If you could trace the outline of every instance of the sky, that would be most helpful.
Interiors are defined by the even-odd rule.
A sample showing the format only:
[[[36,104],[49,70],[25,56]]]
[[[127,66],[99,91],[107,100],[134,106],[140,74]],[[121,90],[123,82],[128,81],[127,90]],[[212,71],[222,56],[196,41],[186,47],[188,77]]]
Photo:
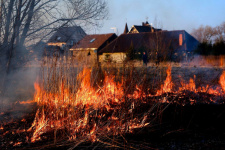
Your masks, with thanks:
[[[106,0],[108,3],[109,12],[109,16],[107,20],[103,21],[103,26],[94,32],[97,34],[111,33],[115,32],[118,34],[122,34],[124,30],[126,22],[128,25],[129,30],[132,25],[140,25],[144,22],[149,21],[147,22],[152,23],[153,27],[160,28],[164,30],[185,30],[190,33],[191,33],[194,28],[198,28],[201,25],[208,25],[214,27],[219,25],[223,22],[225,22],[225,0]],[[114,27],[118,28],[116,30],[110,29]]]

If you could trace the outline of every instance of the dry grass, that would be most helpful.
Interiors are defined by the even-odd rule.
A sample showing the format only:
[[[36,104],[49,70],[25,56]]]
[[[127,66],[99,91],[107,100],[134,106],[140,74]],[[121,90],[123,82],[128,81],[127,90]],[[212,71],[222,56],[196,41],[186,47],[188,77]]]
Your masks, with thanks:
[[[127,142],[125,135],[129,133],[134,132],[135,128],[131,128],[136,124],[139,129],[153,126],[156,120],[159,121],[161,118],[162,112],[167,108],[168,104],[162,105],[160,101],[169,97],[170,93],[154,97],[146,97],[145,95],[150,94],[154,95],[163,83],[167,76],[166,71],[168,67],[168,63],[162,63],[158,66],[153,63],[149,63],[147,67],[143,66],[141,62],[131,62],[124,64],[103,64],[100,66],[94,65],[88,66],[78,62],[72,58],[68,57],[53,57],[51,58],[45,58],[41,66],[41,70],[39,74],[38,82],[42,90],[53,95],[54,96],[47,98],[47,103],[38,105],[38,111],[36,121],[41,121],[41,115],[45,114],[44,124],[38,130],[39,134],[35,135],[36,138],[41,137],[45,145],[41,147],[43,148],[64,146],[73,149],[82,145],[90,141],[91,142],[97,143],[95,148],[98,148],[102,146],[105,148],[126,148],[133,149],[132,144]],[[121,103],[114,102],[113,100],[117,98],[116,93],[111,94],[106,103],[100,107],[94,107],[93,104],[69,105],[63,106],[64,102],[59,104],[59,108],[51,105],[53,100],[60,97],[54,95],[60,93],[65,96],[65,89],[68,89],[71,104],[77,101],[82,101],[81,97],[76,98],[76,95],[80,89],[83,80],[87,74],[80,74],[84,68],[88,68],[91,70],[89,76],[91,88],[95,89],[96,93],[104,92],[105,87],[104,80],[107,76],[112,76],[117,86],[122,86],[123,96],[118,98]],[[218,86],[218,79],[224,69],[222,67],[192,66],[190,64],[174,63],[169,63],[169,64],[173,68],[171,73],[175,88],[181,85],[181,80],[187,82],[189,81],[190,77],[195,79],[196,87],[208,84]],[[136,86],[141,90],[141,97],[130,97],[135,92],[139,92]],[[40,100],[45,102],[46,98],[45,95],[41,95]],[[177,99],[178,95],[172,95],[171,101]],[[39,127],[34,125],[31,129],[34,132]],[[44,142],[46,139],[51,142],[47,144]],[[60,123],[60,126],[56,125],[57,121]],[[88,93],[89,87],[86,90]],[[104,96],[99,97],[104,99]],[[70,125],[72,121],[74,124]],[[111,107],[109,109],[105,107]]]
[[[74,142],[74,147],[88,141],[96,141],[110,147],[123,147],[123,144],[116,142],[118,137],[123,137],[124,134],[133,132],[134,129],[146,126],[151,126],[164,110],[164,107],[160,106],[160,102],[154,102],[147,98],[146,96],[151,89],[156,87],[147,84],[151,81],[161,80],[156,73],[150,74],[146,67],[135,67],[133,63],[126,64],[122,64],[122,66],[116,66],[112,64],[103,66],[94,66],[90,67],[81,65],[74,65],[76,60],[65,58],[58,58],[54,57],[46,59],[44,64],[42,66],[41,73],[38,82],[44,94],[39,95],[38,110],[34,123],[31,128],[34,132],[34,134],[30,141],[39,139],[39,137],[43,138],[43,133],[54,132],[54,143],[60,142],[63,140],[69,140]],[[82,95],[89,93],[93,88],[98,96],[99,101],[94,103],[90,102],[89,103],[83,102],[90,98]],[[110,82],[114,82],[110,85],[114,88],[109,94],[105,81]],[[90,80],[90,86],[82,87],[84,80]],[[68,89],[69,99],[65,98],[67,95],[63,89]],[[79,97],[76,96],[80,91],[84,91]],[[90,68],[90,76],[88,70],[87,72],[85,68]],[[62,95],[58,97],[55,95],[57,94]],[[164,74],[163,70],[160,74]],[[118,93],[122,93],[122,95],[118,95]],[[96,107],[95,103],[99,103]],[[135,91],[137,96],[134,96]],[[113,85],[115,82],[116,86]],[[61,125],[56,125],[58,123]]]

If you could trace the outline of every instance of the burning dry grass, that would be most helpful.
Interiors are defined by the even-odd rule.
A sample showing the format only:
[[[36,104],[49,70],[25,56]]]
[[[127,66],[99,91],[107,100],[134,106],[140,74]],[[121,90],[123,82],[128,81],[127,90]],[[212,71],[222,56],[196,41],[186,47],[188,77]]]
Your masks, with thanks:
[[[137,84],[135,84],[131,73],[126,74],[126,79],[122,74],[125,72],[119,71],[115,68],[111,69],[107,68],[103,71],[99,67],[89,68],[82,68],[75,67],[69,62],[63,62],[66,60],[58,60],[58,58],[48,59],[49,62],[44,66],[42,68],[41,76],[39,76],[39,80],[35,84],[36,94],[35,92],[34,100],[26,102],[22,101],[18,104],[25,105],[34,102],[37,104],[37,111],[31,127],[24,131],[28,134],[23,142],[24,143],[33,143],[38,141],[53,140],[55,144],[63,140],[64,141],[73,141],[74,143],[82,141],[102,141],[104,144],[104,139],[110,139],[110,137],[124,135],[124,133],[130,133],[137,128],[141,128],[150,124],[150,114],[156,110],[158,103],[153,103],[147,100],[145,95]],[[21,141],[13,141],[8,145],[19,146],[21,145]],[[2,136],[9,135],[13,136],[9,132],[6,133]],[[144,110],[140,110],[141,107],[145,108]],[[154,115],[151,119],[156,117]]]
[[[16,140],[9,144],[15,147],[28,143],[38,143],[46,141],[50,141],[56,145],[69,142],[73,144],[72,149],[84,142],[88,141],[101,143],[110,147],[122,148],[123,144],[116,142],[115,137],[121,137],[126,142],[124,135],[128,133],[132,133],[139,129],[152,126],[160,117],[169,104],[174,103],[182,106],[186,105],[190,105],[198,103],[205,103],[209,104],[216,103],[224,104],[225,74],[222,74],[219,81],[220,85],[215,87],[205,86],[195,86],[196,77],[189,79],[189,82],[180,79],[180,86],[173,82],[171,72],[173,68],[168,67],[166,72],[160,69],[161,73],[148,72],[147,68],[135,68],[131,66],[125,66],[121,68],[111,67],[101,68],[97,66],[92,68],[84,67],[74,67],[73,62],[62,59],[55,58],[47,60],[47,65],[42,67],[41,75],[35,85],[35,93],[34,100],[28,103],[36,102],[37,106],[37,110],[32,125],[22,130],[25,135],[24,140]],[[0,129],[6,131],[0,136],[10,135],[2,125]],[[157,80],[161,80],[165,75],[166,77],[161,86]],[[27,122],[25,120],[19,122]],[[160,87],[158,90],[156,87]]]
[[[153,106],[158,104],[152,104],[146,100],[146,95],[136,86],[132,93],[126,89],[123,79],[119,82],[115,82],[115,76],[110,74],[105,73],[104,79],[100,79],[99,84],[95,78],[92,82],[92,69],[84,68],[77,77],[77,81],[76,86],[70,84],[65,78],[55,84],[53,90],[48,91],[42,88],[37,84],[35,84],[36,90],[35,100],[39,108],[32,126],[29,130],[34,130],[34,133],[31,139],[31,143],[41,139],[41,134],[52,131],[56,133],[62,129],[66,136],[64,138],[71,140],[75,140],[82,138],[93,141],[99,141],[102,137],[123,134],[128,132],[132,132],[134,128],[140,128],[150,124],[149,117],[148,115],[154,111]],[[145,104],[154,105],[148,109],[144,114],[138,113],[134,116],[132,111],[137,111],[141,105]],[[55,134],[55,139],[57,142],[57,138]]]
[[[216,103],[223,98],[223,91],[220,89],[213,89],[208,86],[204,87],[200,87],[196,90],[195,79],[190,79],[189,83],[181,82],[182,86],[178,91],[173,91],[173,84],[171,74],[171,66],[167,70],[167,76],[163,84],[161,85],[161,89],[156,91],[156,94],[145,93],[138,85],[133,85],[131,81],[129,85],[125,85],[133,79],[129,78],[120,77],[120,82],[115,82],[115,75],[104,73],[104,79],[100,79],[98,84],[95,77],[93,81],[92,69],[85,68],[78,74],[76,86],[71,86],[69,82],[65,83],[69,79],[61,78],[66,76],[64,75],[61,77],[53,77],[62,79],[54,85],[53,91],[47,91],[36,84],[36,92],[35,100],[39,107],[34,121],[32,127],[28,130],[35,130],[30,142],[34,142],[41,139],[41,134],[51,131],[55,133],[55,141],[57,141],[56,133],[62,129],[68,140],[78,140],[79,141],[83,139],[93,141],[98,141],[106,135],[108,136],[124,134],[132,132],[133,129],[140,128],[150,125],[152,120],[155,118],[150,115],[156,113],[159,103],[180,103],[182,106],[186,104],[185,100],[191,104],[196,103],[197,95],[201,94],[204,97],[210,97],[210,99],[204,99],[203,103]],[[223,74],[220,80],[223,89]],[[146,109],[141,111],[137,111],[142,107]],[[143,105],[148,105],[148,107],[143,107]],[[132,90],[127,87],[133,87]],[[179,99],[183,100],[181,103]],[[208,93],[205,96],[204,93]]]

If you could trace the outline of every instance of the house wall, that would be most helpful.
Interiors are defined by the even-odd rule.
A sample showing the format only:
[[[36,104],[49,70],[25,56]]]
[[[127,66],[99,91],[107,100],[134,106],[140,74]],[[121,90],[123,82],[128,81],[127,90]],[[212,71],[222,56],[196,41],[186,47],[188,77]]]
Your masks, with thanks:
[[[99,55],[99,62],[105,62],[110,61],[111,62],[122,63],[126,58],[126,54],[124,53],[104,53],[101,55]]]
[[[139,33],[135,27],[132,27],[131,31],[129,32],[132,33]]]
[[[63,47],[61,46],[65,45],[67,44],[64,42],[50,42],[52,43],[47,43],[48,46],[56,46]]]
[[[78,61],[76,62],[81,63],[89,65],[95,65],[97,62],[97,53],[92,50],[73,50],[73,57]]]

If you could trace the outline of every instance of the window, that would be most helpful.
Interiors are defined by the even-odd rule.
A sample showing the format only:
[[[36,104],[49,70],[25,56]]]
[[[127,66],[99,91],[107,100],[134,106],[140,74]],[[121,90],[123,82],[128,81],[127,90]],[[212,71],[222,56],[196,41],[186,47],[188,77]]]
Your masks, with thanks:
[[[182,34],[179,34],[179,46],[182,46],[183,42],[183,39]]]
[[[57,37],[58,42],[61,38],[62,37]]]
[[[95,39],[94,37],[91,41],[90,39],[90,43],[94,42],[95,40]]]

